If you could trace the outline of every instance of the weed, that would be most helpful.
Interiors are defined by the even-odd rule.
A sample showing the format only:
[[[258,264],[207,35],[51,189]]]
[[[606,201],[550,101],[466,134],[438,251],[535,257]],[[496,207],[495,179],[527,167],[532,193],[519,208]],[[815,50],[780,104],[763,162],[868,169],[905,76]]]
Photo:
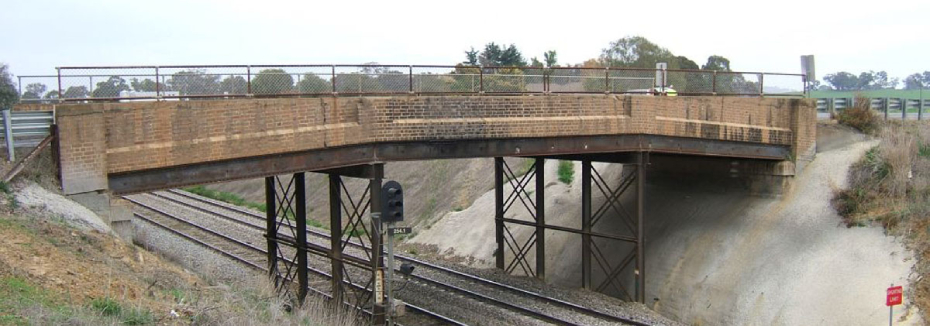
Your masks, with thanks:
[[[839,112],[837,116],[837,121],[841,124],[849,126],[868,134],[874,134],[880,126],[880,118],[870,109],[870,99],[858,94],[855,99],[855,104],[851,107]]]
[[[571,184],[573,180],[574,174],[574,166],[573,162],[560,160],[558,166],[557,172],[559,181],[566,184]]]
[[[90,307],[106,316],[117,316],[121,314],[122,308],[120,304],[114,300],[110,298],[99,298],[93,299],[90,303]]]

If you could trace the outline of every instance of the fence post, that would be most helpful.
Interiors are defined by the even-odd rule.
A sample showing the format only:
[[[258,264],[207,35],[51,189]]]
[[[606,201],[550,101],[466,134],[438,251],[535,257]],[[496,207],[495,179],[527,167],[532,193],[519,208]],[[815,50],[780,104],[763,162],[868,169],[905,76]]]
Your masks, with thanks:
[[[836,104],[835,102],[836,98],[827,98],[828,113],[829,113],[831,119],[836,117]]]
[[[12,130],[11,113],[11,108],[2,108],[3,121],[4,127],[6,144],[8,151],[8,160],[12,163],[15,159],[15,152],[13,134]]]
[[[610,93],[609,74],[609,67],[605,67],[605,94],[609,94]]]
[[[409,68],[409,92],[410,94],[414,94],[413,80],[413,76],[412,65],[410,65]]]
[[[251,96],[252,95],[251,78],[251,68],[250,66],[246,66],[247,70],[247,96]]]
[[[889,116],[889,98],[885,97],[887,98],[883,98],[883,100],[884,118],[886,120],[888,120]]]
[[[712,83],[712,93],[715,97],[717,94],[716,90],[717,78],[717,70],[713,70]]]
[[[759,74],[759,91],[760,97],[764,97],[764,74],[762,73]]]
[[[64,97],[62,91],[61,76],[61,72],[60,67],[56,67],[57,74],[58,88],[58,97],[59,103],[62,102]]]
[[[483,66],[479,66],[479,94],[483,94],[484,92],[484,90],[483,85],[484,87],[483,78]]]
[[[155,79],[156,101],[160,101],[161,99],[160,91],[160,87],[159,83],[160,75],[159,67],[157,65],[155,68]]]
[[[17,76],[18,80],[18,96],[20,99],[20,103],[21,101],[22,103],[21,98],[23,94],[22,89],[22,78],[21,76]]]
[[[332,95],[335,96],[337,95],[336,78],[335,69],[335,65],[332,65],[331,68],[331,81],[332,91]]]
[[[907,120],[907,105],[908,99],[904,98],[899,98],[899,101],[902,112],[902,121]]]

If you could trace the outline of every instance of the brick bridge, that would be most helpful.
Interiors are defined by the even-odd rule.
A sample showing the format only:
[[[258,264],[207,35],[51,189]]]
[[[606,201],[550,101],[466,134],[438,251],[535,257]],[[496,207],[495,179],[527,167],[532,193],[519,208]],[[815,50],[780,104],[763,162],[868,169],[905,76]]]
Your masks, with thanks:
[[[379,248],[382,234],[344,235],[342,226],[357,222],[381,211],[380,194],[385,162],[484,157],[495,159],[497,268],[545,278],[545,250],[545,231],[571,232],[582,235],[582,285],[599,291],[612,282],[622,288],[635,287],[629,300],[644,302],[643,210],[645,174],[676,170],[688,173],[740,173],[782,183],[814,155],[816,110],[811,99],[734,96],[646,96],[607,91],[597,94],[556,94],[547,83],[552,76],[543,77],[543,91],[536,94],[425,94],[413,91],[414,75],[409,76],[410,92],[388,95],[364,94],[354,97],[336,96],[336,73],[331,78],[333,93],[317,97],[264,98],[214,95],[201,100],[134,102],[95,102],[89,99],[47,105],[23,105],[19,109],[47,108],[55,111],[63,193],[97,206],[108,206],[101,194],[128,194],[210,182],[263,177],[267,182],[269,268],[282,272],[286,263],[275,256],[283,246],[307,255],[307,250],[276,231],[291,218],[277,206],[291,207],[299,233],[306,228],[304,172],[328,173],[330,180],[330,207],[330,213],[333,239],[355,238]],[[545,183],[542,172],[547,159],[582,160],[581,229],[549,225],[545,221]],[[603,232],[596,229],[600,208],[592,207],[592,183],[609,199],[604,205],[619,205],[621,195],[633,196],[632,215],[617,217],[629,220],[630,232]],[[594,277],[592,239],[607,239],[629,243],[630,253]],[[343,178],[367,178],[370,205],[347,208],[339,191]],[[627,164],[621,185],[602,187],[591,161]],[[517,198],[526,198],[533,221],[515,220],[504,215]],[[523,177],[514,173],[503,157],[535,157],[535,164]],[[342,295],[343,261],[333,259],[332,295]],[[519,239],[511,234],[510,227],[532,227],[533,233]],[[383,269],[383,258],[375,252],[370,263],[371,269]],[[337,240],[326,257],[343,257]],[[299,277],[298,295],[306,295],[306,277]],[[111,198],[112,215],[125,204]],[[525,187],[535,181],[535,194]],[[295,270],[306,274],[306,265]],[[293,181],[299,186],[282,188]]]

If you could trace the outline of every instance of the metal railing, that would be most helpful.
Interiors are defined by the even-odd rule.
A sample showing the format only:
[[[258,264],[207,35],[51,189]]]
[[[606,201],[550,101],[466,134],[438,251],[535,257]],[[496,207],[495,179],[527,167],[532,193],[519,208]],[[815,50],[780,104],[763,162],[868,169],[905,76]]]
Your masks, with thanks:
[[[134,66],[60,67],[54,76],[21,76],[20,84],[41,79],[47,82],[52,77],[58,89],[31,101],[104,101],[127,100],[169,100],[207,98],[388,95],[409,94],[417,95],[496,94],[654,94],[673,89],[680,95],[763,96],[805,96],[804,75],[796,74],[694,70],[665,70],[632,68],[532,67],[511,67],[396,65],[205,65],[201,66]]]
[[[892,98],[887,97],[883,98],[869,98],[869,107],[880,115],[885,119],[900,119],[923,120],[927,109],[930,108],[930,99],[924,99]],[[816,105],[819,116],[823,118],[827,118],[855,105],[856,98],[849,97],[841,98],[816,98]]]
[[[42,139],[50,134],[51,130],[51,126],[55,123],[54,111],[24,111],[2,110],[3,121],[0,125],[0,135],[3,139],[1,143],[8,148],[9,161],[13,161],[13,154],[10,148],[31,147],[37,146]]]

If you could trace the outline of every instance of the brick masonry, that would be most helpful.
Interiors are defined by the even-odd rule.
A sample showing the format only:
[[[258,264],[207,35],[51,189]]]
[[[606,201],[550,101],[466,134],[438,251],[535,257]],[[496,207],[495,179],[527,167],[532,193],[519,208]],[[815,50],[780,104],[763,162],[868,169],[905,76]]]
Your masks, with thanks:
[[[603,135],[645,134],[790,146],[795,159],[813,153],[816,113],[812,101],[795,99],[716,97],[673,97],[574,95],[570,96],[474,96],[422,97],[411,96],[340,98],[297,98],[73,104],[55,106],[60,136],[63,187],[66,194],[106,189],[106,175],[140,170],[377,142],[561,137]]]

